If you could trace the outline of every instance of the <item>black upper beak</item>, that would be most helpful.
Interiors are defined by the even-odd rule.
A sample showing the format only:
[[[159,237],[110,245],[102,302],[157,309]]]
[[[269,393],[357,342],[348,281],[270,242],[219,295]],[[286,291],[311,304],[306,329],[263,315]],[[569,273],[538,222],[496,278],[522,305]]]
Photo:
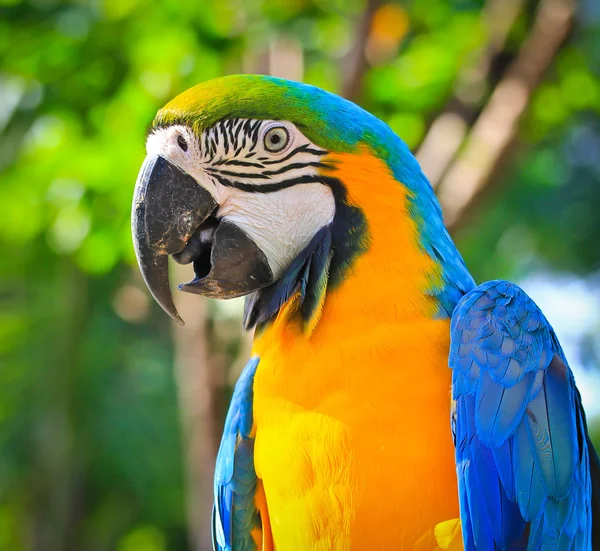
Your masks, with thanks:
[[[149,155],[142,165],[135,188],[132,211],[132,231],[136,256],[144,279],[153,296],[165,311],[177,322],[183,323],[174,304],[168,281],[168,256],[182,251],[196,230],[212,213],[217,205],[211,194],[197,183],[195,179],[162,157],[155,155]]]

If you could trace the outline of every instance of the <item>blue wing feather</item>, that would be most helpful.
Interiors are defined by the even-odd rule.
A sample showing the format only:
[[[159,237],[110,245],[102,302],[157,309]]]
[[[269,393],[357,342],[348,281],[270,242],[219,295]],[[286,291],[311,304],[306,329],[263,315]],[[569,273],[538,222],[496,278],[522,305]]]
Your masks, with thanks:
[[[452,315],[449,365],[453,370],[453,422],[464,545],[466,551],[547,551],[591,551],[592,503],[589,453],[596,455],[587,437],[585,418],[573,377],[553,330],[535,303],[518,286],[502,281],[492,281],[477,287],[462,298]]]
[[[215,551],[254,551],[257,547],[251,535],[251,530],[262,523],[255,505],[255,496],[257,481],[254,464],[253,409],[253,386],[254,376],[259,362],[259,358],[252,358],[245,367],[235,387],[225,425],[216,463],[214,483],[213,544]]]

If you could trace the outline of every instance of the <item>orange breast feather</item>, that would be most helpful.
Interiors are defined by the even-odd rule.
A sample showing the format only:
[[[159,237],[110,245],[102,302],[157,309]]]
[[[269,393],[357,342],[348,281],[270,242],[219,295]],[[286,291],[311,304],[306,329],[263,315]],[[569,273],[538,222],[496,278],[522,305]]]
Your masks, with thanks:
[[[348,188],[348,200],[361,208],[369,225],[370,249],[358,258],[343,283],[328,293],[319,324],[311,335],[304,335],[290,319],[293,303],[282,309],[275,323],[256,338],[253,352],[261,358],[254,384],[254,417],[256,425],[255,466],[264,488],[274,546],[278,551],[392,549],[461,550],[456,481],[450,419],[449,320],[434,319],[435,303],[425,292],[439,274],[437,264],[419,249],[415,223],[407,211],[407,189],[395,180],[385,164],[365,151],[359,154],[331,155],[327,160],[335,164],[335,175]]]

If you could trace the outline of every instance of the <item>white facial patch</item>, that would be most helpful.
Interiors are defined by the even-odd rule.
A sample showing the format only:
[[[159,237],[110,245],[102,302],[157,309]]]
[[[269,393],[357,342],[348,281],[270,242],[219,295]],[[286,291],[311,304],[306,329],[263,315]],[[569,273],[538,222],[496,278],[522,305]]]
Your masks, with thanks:
[[[219,208],[218,215],[232,222],[245,231],[264,253],[275,276],[281,276],[292,260],[307,246],[318,230],[332,221],[335,211],[335,207],[333,195],[329,187],[318,183],[308,183],[265,194],[244,192],[236,189],[230,190],[226,202]]]
[[[155,130],[147,140],[147,154],[161,155],[190,175],[211,194],[219,206],[215,216],[233,222],[248,235],[263,251],[276,278],[280,277],[291,262],[308,244],[321,228],[332,222],[335,212],[335,205],[332,189],[319,181],[319,168],[321,159],[327,152],[312,143],[291,123],[284,121],[266,121],[247,119],[232,119],[219,122],[198,137],[187,127],[180,125]]]

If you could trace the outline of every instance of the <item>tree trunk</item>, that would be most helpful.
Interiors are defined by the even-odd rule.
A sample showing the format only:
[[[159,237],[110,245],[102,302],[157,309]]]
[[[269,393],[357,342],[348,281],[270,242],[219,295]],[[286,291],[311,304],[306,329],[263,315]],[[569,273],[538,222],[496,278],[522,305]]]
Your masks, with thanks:
[[[174,326],[175,364],[183,439],[185,463],[185,474],[187,497],[187,516],[190,546],[193,551],[212,551],[211,526],[211,515],[213,500],[213,482],[215,458],[217,453],[222,422],[219,418],[219,381],[224,380],[224,374],[215,372],[218,366],[210,366],[209,344],[206,333],[206,298],[179,292],[175,292],[176,304],[180,314],[185,321],[185,326]],[[188,280],[184,268],[178,266],[173,270],[176,282]]]

